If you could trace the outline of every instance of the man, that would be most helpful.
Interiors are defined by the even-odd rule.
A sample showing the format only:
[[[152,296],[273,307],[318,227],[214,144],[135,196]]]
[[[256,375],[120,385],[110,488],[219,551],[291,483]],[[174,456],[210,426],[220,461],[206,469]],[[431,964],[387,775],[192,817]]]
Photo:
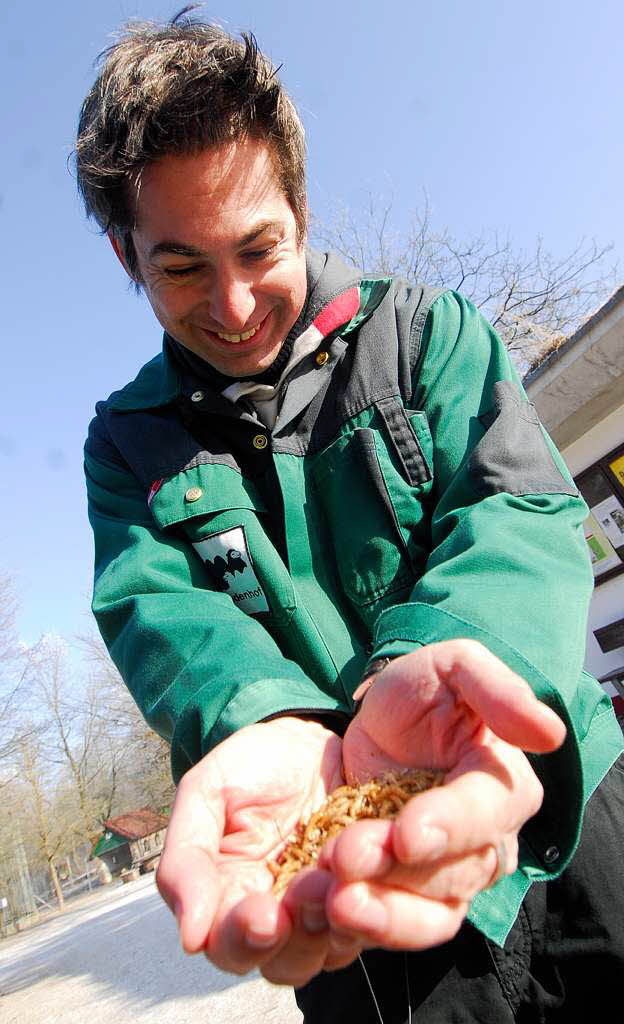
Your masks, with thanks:
[[[581,527],[586,511],[559,456],[543,433],[494,332],[461,296],[386,279],[363,279],[331,257],[307,251],[303,130],[294,108],[251,37],[238,42],[217,29],[181,18],[166,26],[135,26],[109,52],[81,113],[76,153],[79,185],[86,203],[165,331],[162,354],[143,367],[136,380],[100,404],[85,447],[90,514],[96,545],[94,611],[112,656],[150,724],[171,742],[173,772],[179,786],[158,878],[160,892],[176,915],[184,948],[238,974],[258,966],[270,981],[295,985],[306,1021],[375,1020],[536,1020],[582,995],[578,956],[606,981],[623,954],[622,930],[609,913],[617,892],[601,877],[603,907],[584,882],[611,842],[605,809],[620,780],[609,770],[623,746],[606,694],[581,672],[591,575]],[[351,827],[325,849],[319,867],[294,880],[281,903],[271,893],[270,862],[298,822],[338,785],[409,767],[443,770],[446,784],[409,803],[395,822],[365,821]],[[602,781],[586,810],[593,829],[602,828],[599,853],[586,838],[575,856],[584,804]]]

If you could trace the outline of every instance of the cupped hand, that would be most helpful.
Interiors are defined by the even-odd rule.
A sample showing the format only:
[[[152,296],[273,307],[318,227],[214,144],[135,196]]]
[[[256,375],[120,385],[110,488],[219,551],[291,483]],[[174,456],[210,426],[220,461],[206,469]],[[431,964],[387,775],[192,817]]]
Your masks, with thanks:
[[[317,808],[331,791],[343,783],[340,738],[317,723],[286,717],[245,728],[219,745],[182,778],[178,790],[157,875],[158,890],[177,917],[182,947],[190,953],[202,951],[220,968],[240,975],[258,966],[271,982],[301,985],[325,966],[338,966],[351,961],[358,951],[350,937],[330,933],[323,907],[332,876],[322,871],[308,871],[292,883],[282,902],[270,892],[274,881],[268,866],[301,819]]]
[[[458,931],[474,895],[517,867],[519,829],[541,806],[543,789],[523,751],[545,753],[558,747],[566,736],[562,721],[535,697],[528,684],[476,641],[458,640],[430,645],[391,662],[375,679],[343,740],[343,756],[346,781],[360,781],[392,771],[418,767],[446,773],[445,783],[410,800],[395,821],[362,821],[353,825],[326,846],[319,864],[337,878],[328,895],[327,910],[332,926],[358,936],[363,944],[417,950],[449,940]]]

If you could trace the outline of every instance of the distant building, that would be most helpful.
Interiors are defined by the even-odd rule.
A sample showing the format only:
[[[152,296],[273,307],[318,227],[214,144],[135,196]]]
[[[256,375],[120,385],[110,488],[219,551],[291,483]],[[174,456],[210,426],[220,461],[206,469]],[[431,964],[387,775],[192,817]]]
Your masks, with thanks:
[[[620,286],[595,314],[527,376],[524,385],[546,428],[561,451],[590,509],[590,515],[585,524],[585,533],[593,565],[595,588],[591,604],[587,640],[586,669],[599,679],[612,697],[619,718],[624,724],[624,286]]]
[[[146,807],[104,821],[104,832],[97,842],[91,854],[92,858],[100,858],[113,875],[118,874],[124,869],[138,868],[143,871],[151,870],[156,866],[164,844],[168,818]]]

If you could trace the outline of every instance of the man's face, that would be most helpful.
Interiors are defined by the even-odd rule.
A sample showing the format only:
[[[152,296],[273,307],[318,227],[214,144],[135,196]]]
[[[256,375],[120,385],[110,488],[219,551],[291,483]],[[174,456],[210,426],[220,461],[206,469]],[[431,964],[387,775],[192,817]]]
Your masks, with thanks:
[[[298,243],[295,216],[279,185],[266,144],[250,140],[216,147],[193,156],[169,156],[145,168],[140,187],[136,228],[132,234],[145,292],[158,320],[173,338],[226,375],[235,377],[259,373],[273,362],[302,309],[306,298],[306,273],[304,247]]]

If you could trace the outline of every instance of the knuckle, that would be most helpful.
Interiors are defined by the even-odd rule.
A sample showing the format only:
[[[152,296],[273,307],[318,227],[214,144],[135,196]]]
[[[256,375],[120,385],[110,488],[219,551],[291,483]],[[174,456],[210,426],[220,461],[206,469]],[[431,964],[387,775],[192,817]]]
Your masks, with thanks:
[[[255,966],[255,964],[249,963],[244,963],[231,957],[220,956],[215,953],[204,952],[205,958],[220,970],[241,977],[250,972]]]
[[[277,962],[272,962],[261,966],[260,971],[264,978],[272,984],[277,985],[285,985],[297,988],[301,987],[313,978],[320,968],[306,971],[294,968],[290,965]]]
[[[469,906],[469,902],[459,902],[448,915],[445,924],[441,924],[438,929],[439,935],[436,942],[440,944],[450,941],[456,937],[460,930],[464,922]]]
[[[518,864],[519,847],[517,835],[513,835],[509,840],[507,844],[507,873],[512,874],[517,870]]]
[[[155,878],[155,883],[158,890],[162,897],[164,894],[164,890],[166,887],[166,878],[162,864],[162,860],[156,871]]]
[[[156,887],[162,898],[166,900],[171,890],[173,881],[169,876],[167,859],[164,859],[164,853],[157,868],[155,876],[155,881]]]
[[[469,638],[459,638],[450,642],[455,645],[455,649],[460,653],[468,657],[481,657],[485,654],[489,653],[482,643],[476,640]]]
[[[538,812],[542,805],[544,794],[544,790],[542,784],[536,776],[533,776],[531,787],[527,787],[529,800],[530,814],[532,816]]]
[[[486,647],[479,641],[469,638],[458,638],[447,642],[453,656],[453,660],[457,668],[464,666],[473,666],[482,665],[485,658],[489,660],[493,657]]]

